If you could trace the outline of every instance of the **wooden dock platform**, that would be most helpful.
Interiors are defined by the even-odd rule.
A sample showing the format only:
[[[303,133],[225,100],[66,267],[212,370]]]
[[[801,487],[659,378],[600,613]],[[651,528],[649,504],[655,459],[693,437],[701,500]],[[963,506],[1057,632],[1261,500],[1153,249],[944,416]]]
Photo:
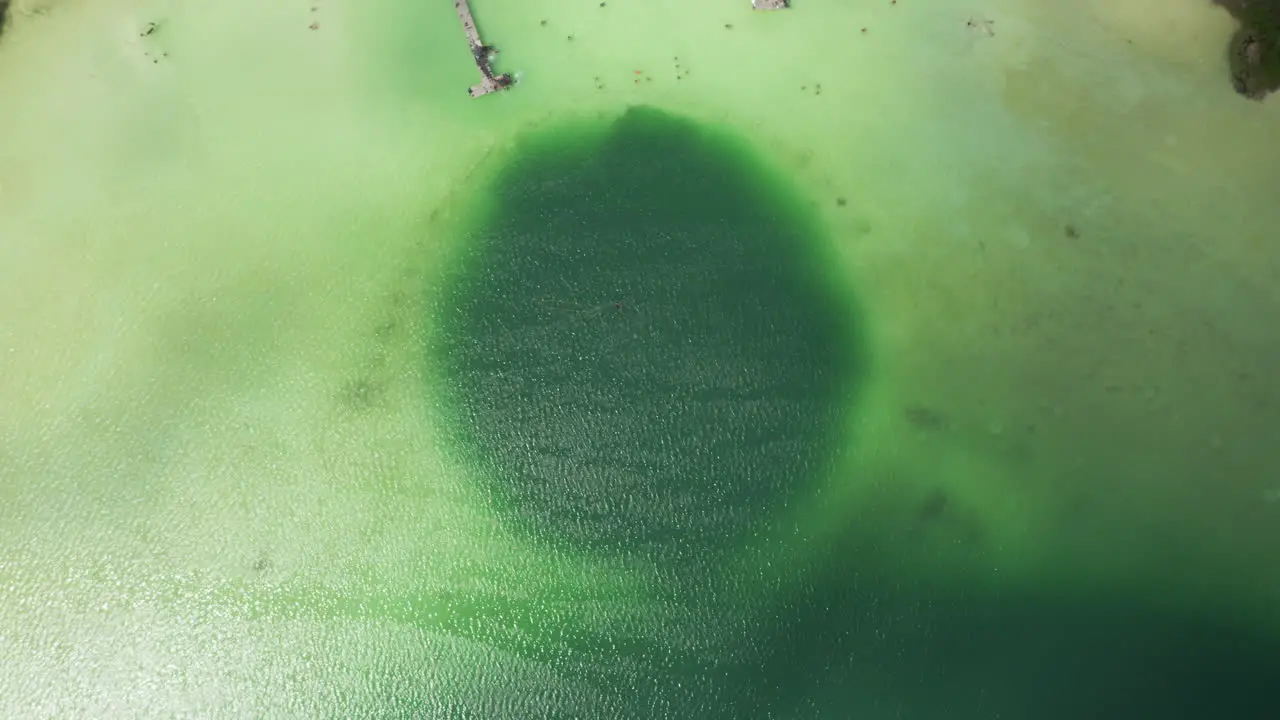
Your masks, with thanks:
[[[758,10],[777,10],[789,8],[789,0],[752,0],[753,9]]]
[[[469,88],[468,93],[473,98],[508,88],[515,82],[510,74],[494,75],[492,68],[492,57],[496,51],[493,47],[485,45],[481,40],[467,0],[455,0],[455,7],[463,26],[473,58],[482,77],[481,82]]]

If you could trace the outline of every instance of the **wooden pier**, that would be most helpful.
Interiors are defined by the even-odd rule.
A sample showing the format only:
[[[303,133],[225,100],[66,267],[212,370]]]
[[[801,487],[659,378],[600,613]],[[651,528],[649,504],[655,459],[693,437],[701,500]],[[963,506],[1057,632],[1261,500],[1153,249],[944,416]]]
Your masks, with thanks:
[[[494,75],[492,68],[492,57],[496,52],[493,47],[485,45],[481,40],[467,0],[455,0],[455,7],[464,28],[474,61],[482,77],[481,82],[469,88],[468,93],[473,98],[481,96],[510,87],[514,81],[510,74]]]
[[[789,5],[788,0],[752,0],[753,9],[758,10],[775,10],[786,9]]]

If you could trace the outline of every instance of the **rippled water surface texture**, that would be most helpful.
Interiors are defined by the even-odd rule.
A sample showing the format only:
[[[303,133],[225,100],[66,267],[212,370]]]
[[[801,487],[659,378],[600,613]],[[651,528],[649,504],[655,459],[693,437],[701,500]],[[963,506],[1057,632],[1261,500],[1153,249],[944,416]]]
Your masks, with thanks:
[[[0,542],[0,717],[159,717],[989,720],[1274,719],[1280,663],[1280,381],[1279,110],[1270,83],[1269,5],[1197,0],[796,2],[786,11],[754,12],[746,2],[472,0],[476,23],[513,89],[473,100],[464,90],[481,80],[452,3],[421,0],[190,3],[174,0],[0,0]]]
[[[648,557],[670,567],[680,554],[700,565],[717,565],[721,555],[763,528],[773,513],[816,485],[831,464],[854,378],[862,368],[855,352],[853,306],[841,298],[819,260],[821,247],[802,205],[767,183],[759,171],[706,131],[649,109],[631,109],[588,144],[576,127],[520,151],[494,189],[492,214],[468,241],[475,255],[464,260],[444,318],[437,358],[458,408],[452,422],[464,435],[503,513],[536,537],[601,552]]]

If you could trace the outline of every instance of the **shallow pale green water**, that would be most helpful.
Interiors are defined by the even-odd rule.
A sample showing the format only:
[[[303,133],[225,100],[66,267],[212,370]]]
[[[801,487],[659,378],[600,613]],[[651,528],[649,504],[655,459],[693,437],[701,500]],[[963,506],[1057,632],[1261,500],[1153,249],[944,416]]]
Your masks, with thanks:
[[[736,2],[476,3],[477,21],[521,81],[513,92],[472,102],[462,91],[477,78],[448,3],[60,2],[15,1],[0,51],[0,585],[0,714],[16,717],[1135,717],[1268,717],[1277,651],[1276,348],[1278,106],[1239,100],[1223,77],[1230,18],[1204,2],[804,3],[782,14],[752,13]]]

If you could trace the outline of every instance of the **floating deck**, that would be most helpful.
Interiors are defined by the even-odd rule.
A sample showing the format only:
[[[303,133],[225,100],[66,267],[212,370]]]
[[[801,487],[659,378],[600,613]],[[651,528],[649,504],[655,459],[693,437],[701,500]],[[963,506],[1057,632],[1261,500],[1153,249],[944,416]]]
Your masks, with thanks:
[[[784,9],[789,7],[789,0],[752,0],[753,9],[758,10],[777,10]]]
[[[482,42],[467,0],[455,0],[455,7],[464,28],[474,61],[482,77],[481,82],[469,88],[468,93],[473,98],[508,88],[514,83],[510,74],[495,75],[492,70],[492,56],[496,51]]]

